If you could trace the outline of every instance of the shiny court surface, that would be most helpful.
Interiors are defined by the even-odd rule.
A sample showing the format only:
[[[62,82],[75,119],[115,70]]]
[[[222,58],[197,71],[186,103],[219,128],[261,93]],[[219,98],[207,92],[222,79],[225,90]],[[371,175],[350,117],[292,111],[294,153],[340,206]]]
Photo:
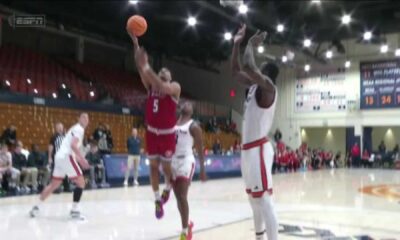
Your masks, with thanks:
[[[393,170],[324,170],[313,172],[304,172],[274,175],[274,197],[280,225],[280,239],[358,239],[362,236],[368,236],[374,239],[400,239],[400,172]],[[180,231],[180,221],[174,197],[171,198],[166,207],[164,220],[157,221],[154,216],[153,195],[149,186],[135,188],[131,187],[91,191],[84,192],[81,208],[88,219],[84,221],[75,221],[68,218],[68,214],[71,204],[72,194],[53,195],[41,209],[41,216],[35,219],[30,219],[27,214],[37,196],[20,197],[0,199],[0,239],[24,240],[29,239],[51,240],[82,239],[177,239]],[[190,193],[191,217],[196,225],[194,239],[199,240],[227,239],[234,240],[254,239],[250,208],[240,177],[221,180],[212,180],[205,183],[193,182]]]

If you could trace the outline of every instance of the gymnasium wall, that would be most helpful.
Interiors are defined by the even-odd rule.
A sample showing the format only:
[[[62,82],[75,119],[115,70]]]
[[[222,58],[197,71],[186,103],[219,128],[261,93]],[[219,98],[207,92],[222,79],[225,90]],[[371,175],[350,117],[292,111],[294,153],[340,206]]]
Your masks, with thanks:
[[[296,58],[300,58],[298,63],[296,60],[297,68],[289,68],[281,69],[281,75],[278,81],[279,96],[278,101],[278,106],[272,131],[279,127],[283,134],[283,140],[292,147],[298,147],[301,142],[301,136],[300,132],[302,128],[317,127],[333,128],[334,127],[355,127],[356,132],[362,133],[363,126],[400,126],[400,109],[370,110],[359,110],[352,112],[347,111],[337,112],[321,112],[303,113],[295,112],[295,87],[296,71],[303,71],[305,62],[310,62],[312,71],[323,67],[309,59],[296,55]],[[393,53],[383,54],[379,52],[379,45],[356,43],[356,40],[351,39],[343,42],[347,52],[347,58],[351,60],[351,68],[346,70],[345,77],[345,87],[347,90],[347,96],[349,100],[359,100],[360,92],[360,78],[359,63],[363,61],[389,59],[394,59]],[[388,43],[392,50],[400,46],[399,41],[400,34],[392,34],[386,36]],[[330,66],[343,67],[346,57],[337,55],[332,61],[328,61]],[[381,140],[372,139],[375,141]]]
[[[340,150],[343,155],[346,151],[346,128],[301,128],[301,140],[307,142],[308,146],[312,148],[317,148],[321,147],[325,150],[330,150],[334,153]]]
[[[385,143],[387,151],[388,150],[392,150],[396,144],[398,144],[400,140],[400,127],[374,127],[372,131],[372,145],[374,150],[378,149],[379,143],[383,140]]]

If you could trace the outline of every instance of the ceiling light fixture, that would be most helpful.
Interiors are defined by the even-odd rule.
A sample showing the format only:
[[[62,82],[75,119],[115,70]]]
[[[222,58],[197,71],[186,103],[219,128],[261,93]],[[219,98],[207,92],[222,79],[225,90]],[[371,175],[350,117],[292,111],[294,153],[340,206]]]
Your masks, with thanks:
[[[240,14],[246,14],[248,12],[248,8],[247,5],[243,4],[241,4],[238,9]]]
[[[282,24],[278,24],[277,27],[277,32],[281,33],[282,32],[284,31],[284,25]]]
[[[309,39],[305,39],[303,43],[303,46],[307,48],[311,46],[311,40]]]
[[[367,41],[371,39],[372,37],[372,32],[368,31],[366,31],[363,35],[363,39]]]
[[[232,39],[232,34],[230,32],[226,32],[224,35],[224,39],[228,41]]]
[[[197,22],[196,18],[192,17],[189,17],[187,21],[189,26],[194,26],[198,23]]]

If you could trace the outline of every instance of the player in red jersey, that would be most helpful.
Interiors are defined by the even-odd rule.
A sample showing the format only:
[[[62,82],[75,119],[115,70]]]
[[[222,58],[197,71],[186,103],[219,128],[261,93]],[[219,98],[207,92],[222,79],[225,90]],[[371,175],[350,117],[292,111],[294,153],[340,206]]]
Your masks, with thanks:
[[[163,205],[168,201],[170,193],[172,177],[171,164],[172,157],[175,151],[176,139],[175,130],[176,120],[176,110],[181,91],[180,85],[176,82],[172,82],[171,72],[166,68],[162,68],[157,75],[149,64],[147,54],[143,48],[139,47],[138,41],[135,36],[130,35],[133,41],[135,52],[135,57],[136,65],[140,75],[142,83],[147,90],[148,94],[146,105],[145,120],[147,126],[146,137],[146,142],[148,157],[150,160],[150,175],[152,187],[155,197],[155,214],[158,219],[162,218],[164,214]],[[159,167],[161,163],[166,183],[166,187],[161,196],[159,190]]]

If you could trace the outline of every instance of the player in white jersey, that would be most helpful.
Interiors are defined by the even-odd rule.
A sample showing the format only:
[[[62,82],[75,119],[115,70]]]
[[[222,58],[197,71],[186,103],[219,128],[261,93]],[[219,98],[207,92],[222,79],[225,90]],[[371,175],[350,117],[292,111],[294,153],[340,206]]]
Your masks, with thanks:
[[[195,157],[193,153],[193,147],[195,145],[200,163],[200,179],[205,182],[206,178],[204,162],[203,145],[202,130],[198,123],[197,123],[192,119],[193,107],[190,102],[185,102],[182,106],[180,116],[177,122],[176,129],[177,142],[175,154],[173,155],[172,164],[173,188],[175,196],[176,196],[178,209],[180,213],[182,225],[182,232],[179,240],[192,240],[192,233],[193,223],[189,221],[189,207],[187,198],[188,196],[188,191],[195,169]]]
[[[32,209],[30,212],[30,217],[35,217],[39,214],[39,209],[42,204],[61,184],[65,176],[68,176],[76,185],[73,194],[73,205],[70,214],[72,218],[82,219],[78,206],[85,185],[85,181],[80,167],[78,163],[85,169],[89,168],[88,162],[82,155],[80,149],[84,136],[84,130],[87,126],[89,122],[89,117],[87,113],[82,113],[79,118],[79,122],[70,128],[62,141],[59,151],[56,153],[54,161],[54,169],[51,183],[43,190],[40,196],[39,201]]]
[[[272,63],[262,63],[260,69],[256,66],[254,56],[254,50],[261,42],[265,40],[266,32],[258,32],[249,39],[244,55],[242,69],[239,59],[239,52],[240,44],[245,37],[246,25],[243,25],[234,38],[234,44],[231,62],[233,77],[248,87],[248,91],[244,105],[243,129],[242,136],[241,169],[253,214],[256,236],[257,240],[264,239],[265,232],[269,240],[274,240],[278,238],[278,225],[276,216],[271,197],[272,195],[272,168],[274,153],[272,145],[267,136],[269,132],[273,121],[278,92],[275,86],[275,82],[279,72],[278,67]]]

